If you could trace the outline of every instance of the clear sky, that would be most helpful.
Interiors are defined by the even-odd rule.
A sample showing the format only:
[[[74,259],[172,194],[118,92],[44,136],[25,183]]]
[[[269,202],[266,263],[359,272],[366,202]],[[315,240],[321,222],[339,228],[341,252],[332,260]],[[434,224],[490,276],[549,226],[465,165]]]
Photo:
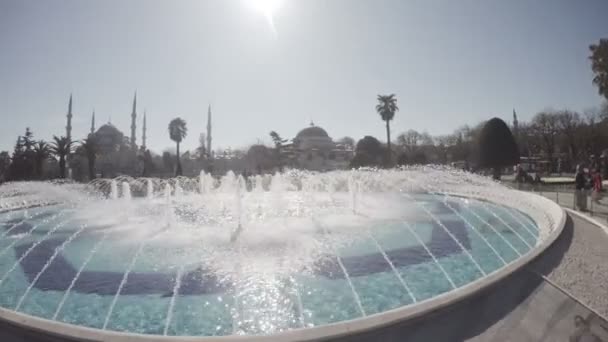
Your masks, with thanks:
[[[591,82],[588,45],[608,36],[608,0],[531,0],[283,0],[273,16],[276,32],[272,30],[266,17],[244,0],[0,0],[0,149],[11,149],[17,137],[29,125],[37,138],[50,139],[53,134],[63,135],[69,94],[74,96],[73,137],[82,138],[89,132],[91,111],[95,108],[98,127],[111,117],[112,123],[128,135],[133,94],[137,89],[139,121],[145,107],[148,118],[148,146],[157,152],[173,145],[166,130],[169,120],[179,115],[188,122],[189,133],[184,147],[195,148],[199,134],[205,130],[207,105],[212,104],[214,147],[240,147],[261,141],[269,142],[268,133],[271,129],[290,139],[312,119],[335,139],[348,135],[358,139],[368,134],[384,139],[384,127],[374,109],[377,93],[397,93],[400,109],[392,125],[394,135],[411,128],[443,135],[462,125],[497,116],[510,120],[513,107],[524,120],[546,107],[582,110],[602,102]],[[141,120],[137,140],[141,142]]]

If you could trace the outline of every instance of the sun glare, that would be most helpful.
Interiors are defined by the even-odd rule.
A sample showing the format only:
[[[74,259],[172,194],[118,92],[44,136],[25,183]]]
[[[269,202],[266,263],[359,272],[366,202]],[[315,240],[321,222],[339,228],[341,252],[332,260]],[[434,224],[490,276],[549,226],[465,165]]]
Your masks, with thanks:
[[[272,17],[273,15],[280,6],[282,1],[280,0],[249,0],[250,4],[251,4],[252,8],[268,17]]]
[[[276,34],[276,29],[274,23],[274,15],[281,5],[283,1],[281,0],[248,0],[250,6],[256,11],[264,15],[266,18],[273,32]]]

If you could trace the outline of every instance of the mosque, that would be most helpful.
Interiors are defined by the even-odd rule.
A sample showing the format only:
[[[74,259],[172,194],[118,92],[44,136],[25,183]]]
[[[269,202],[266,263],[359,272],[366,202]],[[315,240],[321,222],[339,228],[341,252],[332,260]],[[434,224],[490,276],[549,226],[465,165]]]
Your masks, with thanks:
[[[96,129],[95,114],[94,110],[92,114],[90,131],[87,137],[94,137],[99,151],[96,162],[96,170],[99,177],[114,177],[120,175],[141,175],[143,170],[144,156],[147,150],[147,119],[145,110],[142,119],[141,146],[137,142],[137,121],[138,117],[137,106],[137,93],[135,93],[132,105],[131,116],[130,135],[127,136],[109,121]],[[209,106],[207,117],[207,133],[206,137],[207,159],[213,159],[212,146],[212,125],[211,106]],[[72,95],[70,95],[68,107],[66,131],[66,136],[72,141]],[[72,155],[72,164],[78,164],[78,156]],[[73,165],[75,169],[78,165]]]
[[[96,164],[97,172],[103,177],[112,177],[122,174],[137,175],[141,170],[141,158],[137,158],[146,151],[146,112],[143,116],[142,143],[138,147],[136,134],[137,126],[137,94],[134,94],[131,116],[130,137],[126,137],[118,128],[113,125],[110,121],[96,129],[95,124],[95,111],[92,113],[89,137],[95,137],[99,152]],[[70,95],[67,118],[66,135],[72,141],[72,96]],[[72,157],[72,161],[76,161],[76,157]]]
[[[95,165],[99,177],[114,177],[121,174],[136,175],[141,174],[142,164],[142,156],[147,149],[146,144],[146,113],[143,114],[141,145],[137,145],[137,93],[133,99],[131,115],[130,136],[127,136],[110,122],[104,124],[97,129],[95,125],[95,112],[92,113],[89,137],[94,136],[100,151]],[[349,168],[354,152],[352,147],[335,142],[324,129],[311,122],[309,126],[299,131],[289,144],[284,145],[282,150],[283,166],[314,171],[326,171]],[[254,172],[267,172],[277,168],[276,157],[271,150],[262,145],[253,145],[247,154],[245,162],[241,167]],[[208,112],[206,142],[207,151],[212,151],[211,145],[212,141],[211,110],[209,106]],[[66,136],[71,139],[72,101],[71,94],[67,117]],[[213,159],[212,152],[206,157]]]
[[[291,144],[285,146],[285,150],[289,165],[297,168],[315,171],[326,171],[349,168],[350,162],[354,154],[352,147],[341,144],[335,142],[324,129],[311,122],[309,127],[307,127],[298,132]]]
[[[348,145],[336,142],[330,137],[326,130],[318,126],[311,122],[309,127],[300,130],[290,143],[282,145],[281,156],[281,163],[283,167],[298,169],[304,169],[314,171],[327,171],[350,168],[350,163],[354,155],[353,146]],[[258,144],[250,147],[245,157],[245,162],[244,169],[257,173],[275,172],[279,168],[276,155],[272,149],[262,144]]]

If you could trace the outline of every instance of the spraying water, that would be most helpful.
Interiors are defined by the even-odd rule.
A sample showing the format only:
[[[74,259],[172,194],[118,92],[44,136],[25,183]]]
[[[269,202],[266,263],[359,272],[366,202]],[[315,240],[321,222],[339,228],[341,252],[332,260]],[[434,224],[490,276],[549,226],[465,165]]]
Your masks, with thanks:
[[[254,192],[258,193],[262,193],[265,191],[263,185],[264,178],[260,175],[256,175],[254,181]]]
[[[187,334],[196,331],[206,335],[239,334],[269,334],[292,329],[356,318],[410,304],[461,286],[469,274],[472,281],[518,258],[547,236],[559,221],[560,209],[547,206],[542,200],[510,190],[485,178],[449,170],[414,169],[410,170],[372,170],[320,173],[291,171],[246,179],[229,172],[219,180],[204,172],[193,178],[166,179],[121,177],[112,180],[98,179],[88,185],[12,184],[0,188],[0,199],[14,198],[28,204],[52,199],[64,205],[48,209],[52,215],[36,214],[37,209],[8,225],[0,239],[8,246],[0,252],[0,263],[14,246],[23,245],[35,235],[41,237],[38,243],[26,249],[0,277],[0,284],[12,282],[23,260],[31,253],[43,261],[35,273],[35,281],[20,289],[9,286],[0,287],[2,298],[13,296],[18,307],[29,309],[29,302],[48,305],[37,297],[44,291],[29,291],[39,286],[48,286],[46,273],[56,270],[56,262],[63,252],[79,253],[81,261],[63,287],[53,290],[65,293],[58,307],[42,308],[47,312],[82,317],[90,325],[103,322],[103,328],[121,327],[131,332],[159,333],[169,335]],[[183,298],[205,299],[200,317],[188,318],[190,307]],[[150,295],[170,297],[159,309],[149,301]],[[514,212],[500,210],[476,198],[508,206]],[[99,262],[104,258],[114,260],[123,254],[124,264]],[[454,205],[461,200],[452,193],[467,197],[467,206]],[[100,280],[94,277],[100,271],[112,276]],[[383,297],[389,284],[396,293]],[[123,211],[128,199],[128,215],[116,215]],[[99,195],[90,196],[90,188],[99,189]],[[134,307],[124,306],[127,294]],[[97,307],[100,296],[106,296],[102,307]],[[145,307],[152,312],[137,312],[137,307]],[[82,222],[90,225],[90,231],[80,227]],[[94,292],[104,288],[111,289],[104,294]],[[510,231],[523,232],[521,239]],[[489,254],[477,249],[484,245]]]
[[[132,199],[130,186],[128,182],[122,182],[122,197],[126,200],[130,200]]]
[[[180,184],[179,180],[176,179],[175,182],[175,197],[181,197],[183,194],[183,190]]]
[[[151,179],[147,179],[149,180],[146,180],[146,189],[147,187],[146,195],[148,199],[152,199],[154,196],[154,184],[152,180]]]
[[[110,199],[114,200],[118,199],[118,186],[116,181],[115,180],[111,180],[110,183]]]
[[[230,241],[234,244],[243,230],[242,215],[243,207],[242,209],[243,192],[246,191],[246,186],[244,178],[240,176],[236,179],[235,190],[235,202],[237,222],[237,227],[231,236]]]

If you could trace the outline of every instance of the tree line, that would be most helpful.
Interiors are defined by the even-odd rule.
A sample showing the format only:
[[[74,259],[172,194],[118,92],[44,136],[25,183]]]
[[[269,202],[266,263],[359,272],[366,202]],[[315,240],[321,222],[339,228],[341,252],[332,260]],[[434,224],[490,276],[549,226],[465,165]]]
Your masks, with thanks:
[[[103,153],[119,152],[125,149],[125,141],[113,141],[109,151],[101,151],[98,138],[95,134],[89,134],[87,138],[80,141],[74,141],[64,136],[54,136],[51,142],[35,139],[33,131],[27,126],[24,134],[18,136],[12,152],[4,151],[0,152],[0,182],[7,181],[40,180],[58,178],[63,179],[68,177],[67,169],[78,170],[82,159],[86,159],[87,179],[91,180],[97,178],[96,161]],[[168,126],[169,136],[176,144],[177,154],[170,164],[176,176],[182,175],[182,170],[179,151],[180,144],[187,134],[186,122],[180,118],[174,118]],[[155,169],[152,155],[149,150],[142,148],[141,153],[131,155],[132,163],[140,163],[144,169],[136,176],[146,176]]]
[[[548,164],[548,172],[573,171],[574,166],[579,163],[599,164],[599,158],[608,147],[608,102],[604,102],[599,108],[590,109],[582,113],[568,109],[547,109],[535,114],[529,122],[518,122],[514,111],[514,121],[510,127],[521,156],[526,157],[543,157]],[[448,135],[432,136],[425,132],[419,132],[411,129],[398,135],[394,144],[391,138],[390,122],[398,110],[396,94],[377,96],[376,112],[386,124],[386,144],[371,136],[366,136],[357,143],[355,157],[352,162],[352,166],[391,166],[395,165],[460,162],[475,168],[480,165],[480,134],[487,121],[483,121],[473,126],[464,125]],[[589,46],[591,67],[594,76],[591,82],[598,88],[598,93],[608,101],[608,39],[601,39],[598,43]],[[608,173],[608,165],[604,165],[604,173]],[[384,158],[377,157],[385,154]]]
[[[12,154],[6,151],[0,152],[0,180],[21,180],[44,179],[49,177],[44,169],[53,169],[52,178],[66,178],[66,158],[73,149],[73,143],[67,138],[63,136],[59,137],[53,135],[53,141],[35,140],[33,131],[28,127],[23,135],[18,136]],[[86,145],[85,141],[82,145]]]
[[[608,102],[604,102],[600,107],[580,113],[569,109],[548,109],[537,113],[530,121],[514,122],[510,127],[520,155],[526,157],[543,157],[548,164],[548,172],[572,171],[575,165],[581,163],[597,163],[608,146]],[[376,112],[386,125],[386,144],[381,143],[376,137],[366,136],[354,144],[354,139],[347,137],[342,139],[343,143],[353,145],[355,152],[351,167],[378,166],[390,167],[396,165],[461,162],[472,169],[480,165],[480,137],[485,121],[473,126],[466,125],[447,135],[434,136],[411,129],[400,134],[392,142],[390,123],[399,110],[395,94],[377,96]],[[18,137],[11,156],[8,151],[0,152],[0,180],[24,180],[66,177],[66,164],[73,153],[87,159],[88,179],[96,178],[95,166],[100,150],[94,133],[77,143],[64,136],[53,136],[53,141],[35,140],[32,130],[26,128],[25,134]],[[171,121],[168,128],[169,136],[176,144],[175,158],[168,152],[153,157],[148,149],[136,157],[143,166],[142,176],[146,176],[158,163],[174,171],[175,176],[183,175],[180,151],[180,145],[187,134],[186,122],[178,117]],[[592,82],[597,88],[599,94],[608,100],[608,39],[600,39],[599,43],[589,45],[591,68],[594,75]],[[282,149],[287,140],[281,138],[277,132],[273,131],[269,134],[274,144],[273,153],[279,169],[283,168]],[[212,153],[205,148],[204,137],[202,133],[199,147],[193,153],[199,161],[212,158]],[[604,162],[604,174],[608,173],[608,163]],[[192,156],[188,150],[185,154],[190,161]]]

